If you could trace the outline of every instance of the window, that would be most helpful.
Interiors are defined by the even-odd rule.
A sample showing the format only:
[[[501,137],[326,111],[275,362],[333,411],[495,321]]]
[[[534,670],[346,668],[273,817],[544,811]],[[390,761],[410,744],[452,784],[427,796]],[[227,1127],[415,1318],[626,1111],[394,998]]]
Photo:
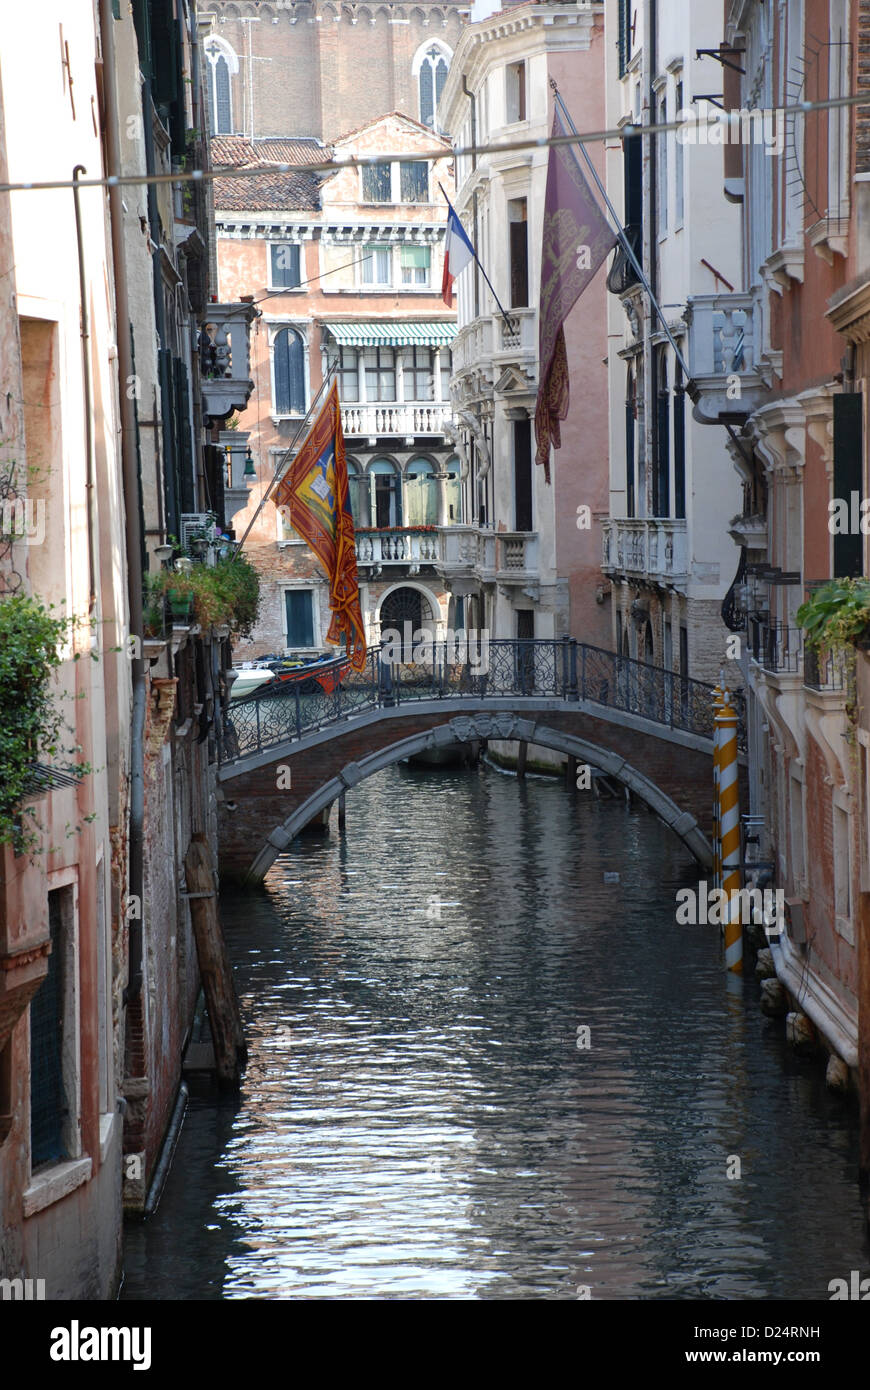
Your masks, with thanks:
[[[291,328],[284,328],[277,331],[273,339],[274,403],[274,414],[279,415],[304,414],[306,408],[304,378],[304,355],[303,342],[300,334]]]
[[[850,823],[848,813],[836,804],[832,807],[833,819],[834,882],[835,894],[835,912],[838,919],[837,928],[842,931],[841,922],[847,924],[851,916],[850,843]]]
[[[363,167],[362,174],[363,202],[387,203],[391,201],[391,166],[389,162],[385,162]]]
[[[526,69],[525,60],[507,65],[505,72],[506,110],[506,123],[513,123],[526,120]]]
[[[660,237],[666,235],[668,228],[668,148],[669,132],[656,135],[657,151],[657,175],[658,231]],[[657,121],[663,125],[667,120],[667,100],[666,93],[662,93],[657,109]]]
[[[675,227],[682,227],[684,220],[684,145],[678,138],[675,142]],[[683,96],[684,90],[682,81],[678,81],[675,88],[676,100],[676,116],[678,120],[683,108]]]
[[[48,893],[49,926],[51,945],[47,975],[30,1004],[30,1050],[31,1168],[68,1157],[68,1119],[72,1108],[68,1091],[69,1078],[65,1076],[64,1053],[73,1051],[73,1039],[64,1037],[65,1011],[65,991],[73,982],[67,978],[66,948],[69,944],[70,916],[74,910],[72,886]]]
[[[524,197],[508,201],[510,268],[510,307],[528,307],[529,301],[527,201]]]
[[[300,284],[300,245],[288,244],[271,244],[270,249],[270,288],[297,288]]]
[[[314,633],[314,608],[313,603],[314,595],[312,590],[285,590],[286,638],[287,648],[309,648],[315,646]]]
[[[391,264],[392,248],[388,245],[371,245],[364,248],[363,258],[360,268],[362,284],[389,286],[392,282]]]
[[[862,494],[862,433],[863,395],[859,392],[837,394],[833,398],[833,497],[851,500],[852,492]],[[833,576],[838,577],[857,577],[863,573],[863,547],[861,534],[835,534],[833,538]]]
[[[449,352],[439,352],[441,379],[441,399],[445,402],[450,402],[450,385],[451,369]]]
[[[634,368],[630,363],[627,367],[625,409],[625,448],[626,470],[626,515],[633,518],[635,514],[635,448],[636,388]]]
[[[213,135],[232,134],[233,130],[231,76],[238,72],[238,59],[231,47],[226,41],[212,35],[205,43],[205,53],[207,61],[207,77],[210,123]]]
[[[618,6],[618,48],[619,78],[623,77],[626,71],[631,54],[632,44],[631,11],[632,0],[617,0]]]
[[[426,161],[401,161],[399,165],[400,175],[400,198],[402,202],[425,203],[429,202],[428,183],[428,166]]]
[[[433,396],[432,353],[428,348],[414,348],[409,351],[406,361],[404,372],[404,397],[406,401],[428,402]]]
[[[531,419],[513,421],[514,443],[514,498],[515,530],[529,532],[533,530],[532,513],[532,466]]]
[[[673,410],[674,465],[674,517],[684,519],[686,515],[685,462],[685,393],[682,370],[679,361],[675,361],[674,372]]]
[[[373,523],[376,528],[383,529],[402,525],[400,479],[393,464],[387,460],[379,460],[372,463],[369,470],[372,501],[372,511]]]
[[[437,525],[438,487],[433,466],[427,459],[414,459],[408,466],[406,477],[407,526]]]
[[[344,403],[356,403],[359,399],[359,378],[358,369],[359,357],[357,348],[341,347],[339,351],[339,365],[338,370],[340,399]]]
[[[435,129],[437,107],[442,94],[448,71],[449,54],[436,44],[427,49],[420,63],[418,77],[420,113],[420,122],[429,127]]]
[[[669,416],[670,398],[669,394],[667,348],[661,344],[655,351],[657,356],[656,369],[657,394],[656,405],[656,466],[653,479],[654,485],[653,512],[656,517],[668,517],[670,513],[670,425]]]
[[[400,251],[401,279],[403,285],[428,286],[429,280],[431,252],[429,246],[401,246]]]
[[[394,348],[368,348],[364,350],[366,396],[368,401],[377,402],[392,402],[396,400],[396,369]]]

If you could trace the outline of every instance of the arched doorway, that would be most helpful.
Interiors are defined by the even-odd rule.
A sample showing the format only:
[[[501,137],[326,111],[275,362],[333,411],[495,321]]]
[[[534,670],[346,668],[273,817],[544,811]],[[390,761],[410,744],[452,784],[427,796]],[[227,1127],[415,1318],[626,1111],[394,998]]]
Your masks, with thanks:
[[[434,617],[429,601],[421,591],[410,586],[402,586],[389,592],[382,601],[379,617],[381,641],[385,641],[387,632],[397,634],[394,640],[401,643],[401,661],[410,661],[412,657],[413,635],[425,626],[430,627]]]

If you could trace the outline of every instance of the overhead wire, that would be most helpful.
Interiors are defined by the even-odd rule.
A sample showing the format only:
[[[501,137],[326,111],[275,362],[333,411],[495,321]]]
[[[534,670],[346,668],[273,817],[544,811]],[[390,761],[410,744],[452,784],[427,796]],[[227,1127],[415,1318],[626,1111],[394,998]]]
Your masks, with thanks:
[[[582,145],[680,131],[701,131],[726,124],[739,130],[743,120],[780,115],[797,116],[846,107],[870,106],[870,93],[759,108],[734,108],[704,117],[645,124],[630,123],[600,130],[453,146],[414,151],[415,160],[434,161],[490,154],[494,155],[577,144]],[[234,179],[262,178],[265,174],[336,173],[348,168],[362,168],[383,163],[387,156],[382,153],[307,163],[261,163],[254,166],[237,166],[175,171],[165,173],[118,175],[78,180],[78,188],[156,185]],[[0,193],[73,189],[72,179],[8,182],[0,184]]]

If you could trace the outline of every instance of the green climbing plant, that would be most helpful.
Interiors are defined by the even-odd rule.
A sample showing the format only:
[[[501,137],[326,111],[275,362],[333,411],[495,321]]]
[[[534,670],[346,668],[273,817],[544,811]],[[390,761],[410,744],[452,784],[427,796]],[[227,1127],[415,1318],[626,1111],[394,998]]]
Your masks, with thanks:
[[[11,844],[18,853],[34,853],[40,844],[35,821],[25,822],[22,804],[31,788],[33,765],[43,757],[50,757],[61,771],[80,776],[90,768],[70,758],[79,750],[63,746],[64,731],[71,732],[63,717],[60,693],[54,687],[53,674],[61,663],[61,646],[72,625],[69,618],[57,615],[36,598],[17,594],[0,602],[0,845]]]

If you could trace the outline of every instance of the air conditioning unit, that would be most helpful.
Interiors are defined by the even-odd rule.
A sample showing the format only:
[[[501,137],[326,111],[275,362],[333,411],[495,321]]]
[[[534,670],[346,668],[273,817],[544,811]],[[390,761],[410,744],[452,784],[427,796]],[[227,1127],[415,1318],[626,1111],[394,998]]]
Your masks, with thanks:
[[[189,551],[191,539],[195,533],[204,534],[208,541],[213,541],[215,537],[215,524],[210,519],[210,514],[206,512],[182,513],[180,519],[180,544],[184,550]]]

